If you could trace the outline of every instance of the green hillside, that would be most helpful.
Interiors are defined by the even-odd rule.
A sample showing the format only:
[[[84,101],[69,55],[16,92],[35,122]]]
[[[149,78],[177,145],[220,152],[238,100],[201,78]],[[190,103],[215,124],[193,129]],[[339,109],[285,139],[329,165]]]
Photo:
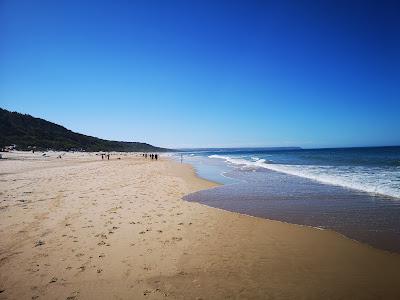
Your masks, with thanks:
[[[33,146],[38,150],[45,150],[49,149],[61,151],[75,150],[94,151],[149,152],[161,152],[172,151],[168,149],[156,147],[145,143],[113,141],[101,139],[73,132],[64,127],[42,119],[33,117],[29,115],[12,112],[0,108],[0,148],[10,145],[15,144],[17,150],[30,150]]]

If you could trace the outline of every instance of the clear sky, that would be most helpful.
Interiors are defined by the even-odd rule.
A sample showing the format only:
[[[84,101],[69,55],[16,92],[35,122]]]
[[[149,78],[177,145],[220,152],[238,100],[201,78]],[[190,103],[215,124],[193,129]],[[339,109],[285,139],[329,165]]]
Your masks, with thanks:
[[[400,145],[400,1],[170,1],[165,0],[155,1],[44,1],[0,0],[0,107],[41,117],[81,133],[114,140],[140,141],[167,147],[302,146],[309,147],[387,145]]]

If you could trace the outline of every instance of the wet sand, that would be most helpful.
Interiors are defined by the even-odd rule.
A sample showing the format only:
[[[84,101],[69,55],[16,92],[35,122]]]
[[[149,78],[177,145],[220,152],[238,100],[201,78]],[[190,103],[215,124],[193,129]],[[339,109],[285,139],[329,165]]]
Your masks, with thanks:
[[[378,250],[343,237],[335,232],[304,227],[237,214],[181,200],[185,194],[216,186],[215,184],[198,178],[190,166],[165,159],[151,161],[133,155],[112,155],[111,161],[102,161],[100,157],[93,154],[67,154],[58,160],[55,152],[44,158],[40,153],[32,154],[11,153],[3,155],[10,158],[0,162],[0,299],[221,299],[225,298],[294,299],[400,299],[400,255]]]
[[[337,186],[325,184],[309,179],[265,169],[251,170],[233,170],[226,174],[237,181],[233,184],[226,184],[213,189],[202,190],[185,196],[184,200],[197,202],[205,205],[258,217],[324,229],[330,229],[342,234],[349,238],[368,244],[379,249],[400,253],[400,198],[396,198],[359,191]]]

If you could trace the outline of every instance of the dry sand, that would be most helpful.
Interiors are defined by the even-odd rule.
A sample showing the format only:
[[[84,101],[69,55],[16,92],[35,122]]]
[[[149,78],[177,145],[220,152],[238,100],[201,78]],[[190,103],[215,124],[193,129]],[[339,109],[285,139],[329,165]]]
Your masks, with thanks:
[[[236,214],[181,200],[183,195],[201,189],[212,188],[215,184],[198,178],[190,166],[164,159],[152,161],[130,155],[113,155],[111,161],[103,161],[95,154],[68,154],[57,160],[57,153],[51,153],[49,158],[38,154],[9,153],[4,156],[11,158],[0,162],[0,299],[222,299],[226,298],[263,299],[400,299],[400,255],[388,253],[347,239],[335,233]]]

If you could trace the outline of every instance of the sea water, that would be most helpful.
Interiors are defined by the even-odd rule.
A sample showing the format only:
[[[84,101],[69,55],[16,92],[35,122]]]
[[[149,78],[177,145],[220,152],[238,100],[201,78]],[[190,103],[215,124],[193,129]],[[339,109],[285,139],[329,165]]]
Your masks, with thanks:
[[[191,150],[183,152],[183,161],[193,164],[200,176],[224,184],[217,188],[192,194],[185,198],[190,201],[197,201],[212,206],[266,218],[321,228],[329,228],[352,238],[386,250],[400,252],[400,147],[372,147],[366,148],[304,149],[222,149]]]

